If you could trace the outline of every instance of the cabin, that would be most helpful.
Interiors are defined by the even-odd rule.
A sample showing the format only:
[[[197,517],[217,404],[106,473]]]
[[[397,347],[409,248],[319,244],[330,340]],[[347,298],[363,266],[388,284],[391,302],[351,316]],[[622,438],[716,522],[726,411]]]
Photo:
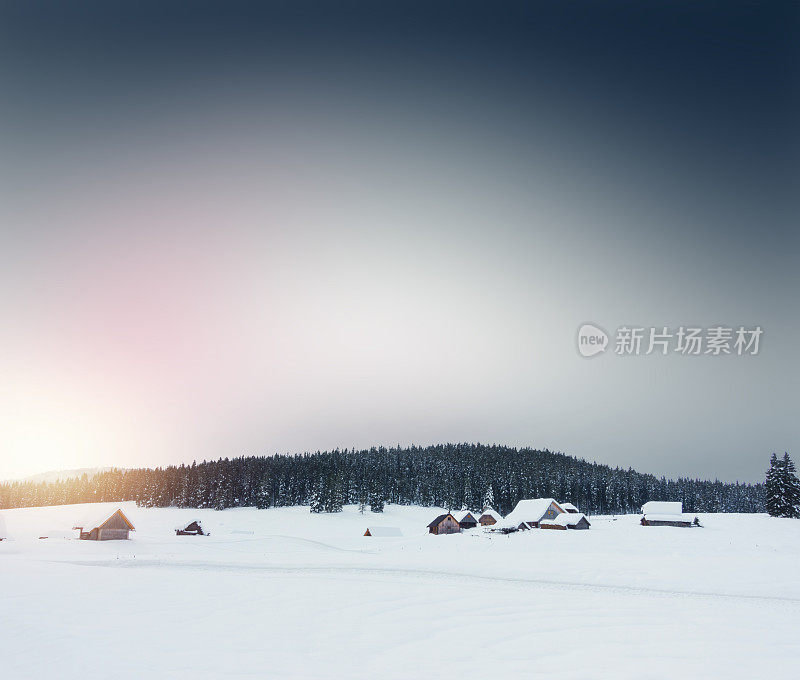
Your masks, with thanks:
[[[540,523],[540,529],[569,530],[586,530],[590,528],[591,524],[583,513],[575,513],[567,512],[557,515],[553,520],[542,520]]]
[[[490,507],[485,508],[480,516],[478,521],[481,526],[492,526],[496,524],[502,520],[502,516],[500,514]]]
[[[566,513],[579,514],[580,512],[576,506],[571,503],[567,502],[563,502],[559,504]]]
[[[506,522],[517,527],[522,523],[527,524],[526,528],[539,528],[539,523],[543,520],[551,520],[560,514],[565,513],[564,509],[553,498],[541,498],[537,499],[525,499],[518,502],[514,509],[506,518]]]
[[[127,540],[129,537],[129,531],[135,531],[135,528],[122,511],[118,509],[105,519],[86,521],[82,521],[72,528],[80,531],[79,538],[82,540],[96,540],[100,541],[109,540]]]
[[[176,528],[176,535],[181,536],[202,536],[209,535],[204,532],[200,520],[194,520],[191,522],[181,527]]]
[[[461,527],[459,523],[452,514],[447,513],[438,516],[428,525],[429,533],[438,535],[458,533],[461,531]]]
[[[456,516],[461,529],[471,529],[477,527],[478,521],[472,513],[468,511],[463,511]]]
[[[642,517],[639,523],[643,526],[659,526],[688,527],[692,527],[692,520],[682,512],[682,502],[653,501],[649,501],[642,506]],[[695,523],[699,525],[699,521]]]
[[[382,526],[380,527],[368,527],[363,535],[373,537],[400,537],[403,535],[401,529],[397,527],[390,527]]]

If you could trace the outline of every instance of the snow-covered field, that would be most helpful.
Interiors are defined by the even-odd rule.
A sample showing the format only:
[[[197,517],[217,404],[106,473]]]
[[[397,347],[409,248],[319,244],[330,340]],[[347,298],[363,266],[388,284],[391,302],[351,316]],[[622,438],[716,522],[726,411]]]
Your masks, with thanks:
[[[71,539],[73,522],[99,506],[67,506],[1,511],[12,540],[0,542],[0,678],[7,680],[122,678],[382,678],[506,678],[611,679],[800,677],[800,521],[774,519],[761,515],[701,515],[703,530],[638,526],[638,516],[592,517],[591,531],[532,531],[505,536],[475,530],[458,535],[430,536],[425,527],[438,511],[428,508],[388,506],[382,515],[359,515],[354,506],[337,515],[310,515],[308,508],[236,509],[223,512],[140,508],[127,503],[99,505],[110,512],[120,506],[137,528],[130,541],[91,542]],[[199,517],[210,537],[176,537],[175,526]],[[369,525],[401,527],[401,538],[362,537]]]

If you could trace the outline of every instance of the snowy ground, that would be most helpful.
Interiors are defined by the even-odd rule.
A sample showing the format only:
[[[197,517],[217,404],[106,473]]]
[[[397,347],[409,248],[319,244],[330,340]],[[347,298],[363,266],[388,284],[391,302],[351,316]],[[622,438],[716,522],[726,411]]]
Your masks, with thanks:
[[[384,515],[359,515],[353,506],[336,515],[311,515],[306,508],[228,510],[224,512],[137,508],[132,504],[105,504],[109,511],[121,506],[137,528],[130,541],[93,542],[68,539],[73,522],[97,506],[66,506],[2,511],[11,540],[0,543],[0,676],[5,680],[128,678],[350,678],[557,678],[561,680],[800,677],[800,521],[772,519],[762,515],[702,515],[703,530],[638,526],[637,517],[593,518],[591,531],[532,531],[502,537],[475,530],[460,535],[435,537],[424,532],[436,509],[388,506]],[[174,526],[199,517],[211,537],[176,537]],[[368,525],[401,527],[403,538],[370,538],[361,536]]]

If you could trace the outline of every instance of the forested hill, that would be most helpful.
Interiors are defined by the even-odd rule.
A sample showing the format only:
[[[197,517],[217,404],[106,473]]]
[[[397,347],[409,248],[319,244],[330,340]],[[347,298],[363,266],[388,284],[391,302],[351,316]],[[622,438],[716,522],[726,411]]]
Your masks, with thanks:
[[[313,512],[337,512],[345,504],[363,503],[380,512],[384,503],[478,509],[491,504],[504,515],[522,498],[549,497],[572,502],[588,514],[635,513],[647,500],[682,500],[685,512],[765,512],[764,485],[735,484],[687,479],[670,480],[593,463],[549,451],[471,444],[448,444],[425,447],[335,451],[310,454],[238,458],[153,469],[111,470],[94,476],[48,483],[17,482],[0,485],[0,508],[108,501],[135,501],[142,506],[212,508],[310,505]]]

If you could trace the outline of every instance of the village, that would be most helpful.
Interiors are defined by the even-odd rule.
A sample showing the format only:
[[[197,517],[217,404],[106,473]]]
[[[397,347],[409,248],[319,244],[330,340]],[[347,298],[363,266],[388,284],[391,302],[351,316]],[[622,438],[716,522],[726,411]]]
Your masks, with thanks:
[[[521,499],[512,511],[505,518],[491,507],[484,507],[481,512],[472,512],[467,509],[439,514],[427,526],[427,533],[438,536],[453,534],[476,530],[506,535],[535,529],[563,531],[570,530],[589,530],[592,522],[570,502],[559,502],[552,498]],[[128,540],[135,526],[121,508],[112,512],[96,511],[83,516],[68,530],[62,527],[36,537],[43,540],[53,537],[95,541]],[[640,525],[647,527],[663,526],[676,527],[701,527],[699,519],[682,513],[682,502],[650,501],[642,506]],[[210,532],[204,531],[201,520],[191,519],[174,528],[175,536],[209,536]],[[392,526],[369,525],[363,533],[365,537],[386,538],[403,536],[402,529]],[[0,541],[8,539],[10,535],[0,514]]]

